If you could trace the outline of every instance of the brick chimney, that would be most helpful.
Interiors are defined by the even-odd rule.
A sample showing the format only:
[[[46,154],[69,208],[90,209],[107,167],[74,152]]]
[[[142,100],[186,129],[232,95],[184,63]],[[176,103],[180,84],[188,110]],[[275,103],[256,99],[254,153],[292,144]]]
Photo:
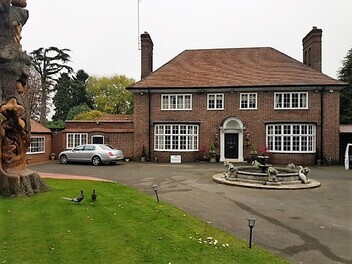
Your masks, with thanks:
[[[150,75],[153,71],[153,43],[150,36],[147,32],[144,32],[141,36],[141,79],[143,79]]]
[[[303,63],[321,72],[322,72],[322,30],[314,26],[310,32],[304,37],[302,41],[303,45]]]

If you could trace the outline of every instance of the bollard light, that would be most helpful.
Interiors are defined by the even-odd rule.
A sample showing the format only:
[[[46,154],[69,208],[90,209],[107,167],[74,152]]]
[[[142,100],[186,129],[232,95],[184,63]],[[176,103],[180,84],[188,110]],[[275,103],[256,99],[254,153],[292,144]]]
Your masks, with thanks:
[[[255,225],[256,220],[257,219],[253,217],[249,217],[248,219],[247,217],[248,223],[248,225],[250,229],[250,233],[249,244],[249,248],[251,248],[252,242],[252,230]]]
[[[154,184],[153,183],[152,188],[154,191],[156,196],[157,202],[159,202],[159,198],[158,193],[157,186],[158,185]]]

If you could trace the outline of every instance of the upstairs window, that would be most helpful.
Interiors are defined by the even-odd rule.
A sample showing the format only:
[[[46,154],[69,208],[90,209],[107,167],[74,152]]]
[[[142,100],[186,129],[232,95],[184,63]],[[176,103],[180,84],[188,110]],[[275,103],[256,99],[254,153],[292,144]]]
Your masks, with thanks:
[[[180,94],[182,95],[172,94],[167,95],[163,94],[165,95],[161,95],[161,109],[164,110],[191,110],[192,106],[192,98],[190,94]]]
[[[224,108],[224,95],[222,94],[208,94],[207,97],[207,109],[210,110],[223,110]]]
[[[241,93],[240,96],[241,100],[240,109],[257,109],[257,93]]]
[[[274,96],[275,100],[274,101],[274,108],[277,109],[308,109],[308,93],[306,92],[287,92],[283,93],[275,93]]]

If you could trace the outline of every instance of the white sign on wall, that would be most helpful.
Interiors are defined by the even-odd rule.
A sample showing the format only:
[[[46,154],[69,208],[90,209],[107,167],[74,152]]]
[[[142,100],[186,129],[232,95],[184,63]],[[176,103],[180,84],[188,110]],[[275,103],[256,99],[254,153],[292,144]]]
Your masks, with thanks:
[[[171,155],[170,158],[170,163],[181,163],[181,155]]]

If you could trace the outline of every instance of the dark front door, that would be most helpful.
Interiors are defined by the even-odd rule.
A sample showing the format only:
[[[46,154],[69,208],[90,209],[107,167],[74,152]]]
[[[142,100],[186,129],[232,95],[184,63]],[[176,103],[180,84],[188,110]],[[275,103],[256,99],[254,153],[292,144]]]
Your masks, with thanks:
[[[229,134],[225,134],[225,158],[237,159],[238,157],[238,133],[233,133]]]

